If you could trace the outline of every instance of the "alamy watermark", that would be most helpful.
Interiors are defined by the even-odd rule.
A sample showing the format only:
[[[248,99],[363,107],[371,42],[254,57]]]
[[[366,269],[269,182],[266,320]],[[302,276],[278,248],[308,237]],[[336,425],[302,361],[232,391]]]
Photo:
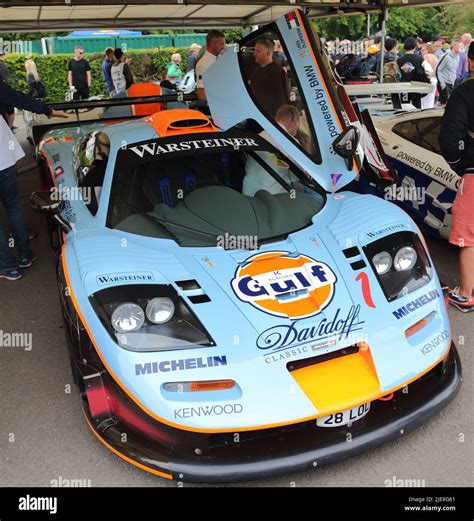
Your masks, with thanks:
[[[405,201],[416,202],[422,205],[425,203],[425,193],[426,191],[424,187],[410,186],[399,186],[393,185],[384,189],[384,199],[391,201]]]
[[[398,478],[394,475],[393,477],[385,480],[384,482],[384,486],[387,487],[426,487],[425,479],[412,478]]]
[[[0,50],[2,50],[4,54],[20,54],[31,55],[33,52],[33,41],[29,40],[5,40],[0,36]]]
[[[91,479],[87,478],[65,478],[61,476],[50,480],[50,486],[53,488],[83,488],[92,487]]]
[[[11,333],[0,330],[0,348],[7,347],[15,347],[22,348],[26,351],[32,351],[32,333],[25,333],[19,332]]]
[[[81,200],[87,205],[91,204],[92,196],[92,187],[65,187],[59,190],[55,187],[50,188],[50,197],[52,201],[77,201]]]
[[[226,232],[224,235],[217,236],[217,241],[216,243],[217,247],[225,249],[241,249],[254,250],[258,249],[258,237],[250,235],[233,235]]]

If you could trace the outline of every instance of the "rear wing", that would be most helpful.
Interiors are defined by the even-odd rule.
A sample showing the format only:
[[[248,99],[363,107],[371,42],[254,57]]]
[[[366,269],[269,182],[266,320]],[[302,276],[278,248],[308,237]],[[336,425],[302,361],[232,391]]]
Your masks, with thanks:
[[[46,132],[53,128],[60,128],[75,127],[96,122],[102,122],[106,120],[110,122],[142,118],[164,109],[165,103],[168,108],[186,108],[185,102],[197,100],[197,96],[193,94],[185,94],[179,92],[175,93],[149,96],[128,97],[97,100],[89,100],[53,103],[47,104],[51,108],[75,115],[74,121],[70,119],[42,117],[33,127],[32,131],[35,144],[39,143]],[[143,106],[149,106],[150,110],[138,109]]]
[[[349,96],[371,96],[390,95],[392,100],[392,106],[394,110],[402,110],[402,97],[412,93],[427,94],[431,92],[433,88],[431,84],[414,81],[410,82],[384,83],[362,84],[343,85],[346,91]]]

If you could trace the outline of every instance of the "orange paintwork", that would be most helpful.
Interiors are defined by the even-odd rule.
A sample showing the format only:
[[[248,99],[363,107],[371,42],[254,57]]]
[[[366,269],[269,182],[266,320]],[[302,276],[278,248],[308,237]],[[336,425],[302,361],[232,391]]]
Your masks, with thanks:
[[[96,431],[90,422],[85,411],[83,411],[87,424],[98,439],[102,443],[110,450],[115,454],[129,463],[141,469],[158,476],[168,479],[173,479],[172,475],[167,473],[156,470],[146,466],[129,458],[114,448],[103,439]]]
[[[353,407],[355,402],[364,403],[372,401],[374,396],[380,394],[381,390],[370,353],[370,349],[365,349],[356,353],[295,370],[291,374],[314,405],[318,409],[320,414],[329,414],[333,410],[341,411]]]
[[[218,132],[219,130],[204,114],[196,110],[186,109],[172,109],[156,113],[144,120],[153,127],[160,137],[172,136],[174,135],[200,133],[205,132]],[[180,126],[178,123],[193,120],[193,126]]]
[[[190,391],[208,391],[228,389],[232,388],[235,384],[234,380],[216,380],[212,381],[198,381],[190,383]]]
[[[160,86],[154,83],[137,83],[132,85],[128,89],[128,97],[155,96],[159,96],[162,94],[162,90]],[[132,114],[135,116],[147,116],[162,111],[164,108],[164,103],[155,103],[151,104],[132,105]]]

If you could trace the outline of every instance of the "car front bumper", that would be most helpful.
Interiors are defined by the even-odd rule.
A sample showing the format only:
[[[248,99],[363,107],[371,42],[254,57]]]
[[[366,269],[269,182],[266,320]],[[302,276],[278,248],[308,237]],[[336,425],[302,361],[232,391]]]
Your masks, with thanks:
[[[97,436],[108,448],[127,461],[145,470],[164,477],[182,481],[212,483],[256,479],[310,469],[345,458],[384,443],[404,436],[440,411],[456,396],[462,381],[461,365],[456,348],[452,343],[448,356],[427,373],[404,389],[397,390],[388,401],[377,400],[372,402],[369,414],[349,426],[326,428],[317,427],[315,420],[275,428],[231,433],[203,433],[187,431],[168,426],[149,417],[102,371],[96,382],[112,400],[111,413],[89,402],[87,390],[83,392],[84,410],[88,424]],[[95,388],[95,398],[99,394]],[[89,377],[86,382],[95,380]]]

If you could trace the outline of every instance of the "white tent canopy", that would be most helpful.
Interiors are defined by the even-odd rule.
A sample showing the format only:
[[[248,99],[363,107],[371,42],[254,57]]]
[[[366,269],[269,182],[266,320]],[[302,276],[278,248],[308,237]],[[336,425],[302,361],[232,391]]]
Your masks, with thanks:
[[[428,6],[466,2],[466,0],[445,0],[441,1],[423,0],[351,0],[347,1],[333,0],[277,0],[265,2],[252,0],[156,0],[146,3],[142,0],[12,0],[4,1],[0,0],[0,32],[62,31],[71,29],[108,28],[139,28],[143,29],[160,28],[212,28],[247,27],[266,23],[297,7],[304,9],[309,17],[339,16],[343,14],[352,15],[380,11],[384,8],[403,6],[407,7]]]

